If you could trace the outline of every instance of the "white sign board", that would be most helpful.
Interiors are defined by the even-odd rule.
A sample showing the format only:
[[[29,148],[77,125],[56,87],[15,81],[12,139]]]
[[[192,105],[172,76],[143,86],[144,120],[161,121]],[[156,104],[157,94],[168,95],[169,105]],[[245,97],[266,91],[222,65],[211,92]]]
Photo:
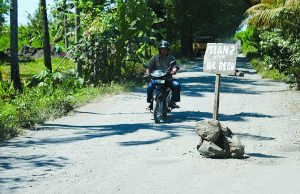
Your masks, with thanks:
[[[237,48],[236,44],[216,43],[208,43],[207,46],[204,57],[204,72],[216,74],[232,75],[235,74],[236,68]]]

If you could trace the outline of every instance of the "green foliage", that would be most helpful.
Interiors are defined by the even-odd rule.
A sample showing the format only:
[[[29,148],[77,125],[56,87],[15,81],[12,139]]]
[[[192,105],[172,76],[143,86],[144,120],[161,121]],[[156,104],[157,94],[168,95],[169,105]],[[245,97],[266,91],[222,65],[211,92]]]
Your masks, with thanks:
[[[296,39],[290,36],[289,37],[279,31],[280,32],[267,32],[267,31],[260,34],[260,38],[261,40],[259,44],[260,46],[260,53],[264,63],[268,65],[267,68],[271,70],[271,69],[275,69],[287,76],[290,82],[296,85],[296,89],[300,89],[300,39]]]
[[[36,47],[40,47],[40,45],[41,43],[37,41],[32,41],[35,40],[31,38],[32,36],[31,34],[33,30],[32,29],[31,27],[27,26],[20,26],[18,29],[18,47],[19,51],[24,45],[30,45]],[[3,26],[2,34],[0,31],[0,51],[3,51],[9,48],[10,48],[10,31],[9,26]]]
[[[120,0],[116,2],[114,9],[110,8],[101,12],[97,17],[93,18],[92,22],[86,21],[91,23],[87,26],[82,38],[77,48],[72,48],[75,60],[80,60],[83,64],[83,76],[86,84],[91,84],[108,83],[114,80],[119,80],[130,73],[131,67],[135,66],[135,63],[141,63],[144,58],[144,53],[149,45],[149,38],[148,34],[149,28],[152,24],[154,19],[154,14],[146,5],[144,1],[136,1],[130,0],[126,2]],[[89,13],[86,18],[88,18],[95,13]]]
[[[91,101],[100,96],[107,94],[112,94],[127,90],[133,87],[133,83],[123,82],[122,85],[115,83],[103,84],[99,84],[99,87],[87,86],[83,86],[83,80],[77,76],[77,71],[74,70],[74,62],[70,60],[65,60],[58,69],[58,64],[62,60],[59,58],[54,58],[54,67],[57,69],[51,74],[48,70],[44,70],[43,60],[39,59],[30,63],[20,65],[23,79],[24,93],[21,94],[14,89],[13,83],[9,83],[6,74],[9,74],[9,66],[0,66],[0,70],[4,76],[4,81],[0,81],[0,141],[13,137],[22,132],[22,128],[32,129],[37,124],[43,123],[44,121],[64,115],[73,110],[74,108]],[[128,68],[133,71],[140,67],[135,66],[135,64],[128,63]],[[39,72],[38,74],[32,75],[33,72]]]
[[[25,87],[24,94],[21,95],[14,91],[15,96],[12,98],[7,98],[6,99],[4,95],[0,95],[0,104],[3,104],[5,106],[1,106],[0,123],[0,139],[7,138],[9,134],[14,135],[18,132],[16,130],[21,127],[24,128],[32,128],[35,124],[40,123],[51,117],[57,117],[63,115],[74,108],[75,103],[70,95],[63,90],[59,89],[53,90],[46,94],[45,88],[37,87],[38,88]],[[9,132],[15,132],[12,134]],[[6,90],[6,95],[8,92]]]
[[[1,34],[3,25],[5,22],[5,15],[9,14],[8,13],[9,7],[8,0],[0,0],[0,36]]]
[[[50,73],[46,70],[34,76],[31,84],[30,82],[31,87],[28,87],[29,83],[24,83],[24,93],[20,94],[13,89],[13,84],[8,85],[7,82],[0,82],[0,102],[7,105],[2,107],[4,113],[0,115],[1,125],[3,129],[0,134],[3,139],[7,137],[1,133],[6,134],[10,131],[14,131],[20,127],[31,128],[34,124],[43,122],[51,116],[55,117],[63,115],[74,108],[74,104],[72,96],[74,93],[81,89],[82,83],[79,78],[77,80],[74,70],[70,70],[66,73],[64,73],[57,71]],[[33,83],[38,85],[38,87],[32,87]]]
[[[28,22],[27,26],[20,27],[19,34],[21,41],[22,39],[23,44],[27,44],[34,47],[41,47],[43,46],[43,42],[42,23],[42,16],[41,9],[37,9],[32,15],[30,14],[27,15]]]
[[[258,60],[253,63],[256,68],[261,69],[273,78],[280,79],[284,78],[285,81],[289,82],[299,90],[300,88],[300,35],[299,37],[300,29],[299,21],[300,11],[300,0],[264,0],[248,9],[246,13],[249,15],[249,19],[248,26],[254,26],[260,31],[259,40],[255,39],[260,57]]]
[[[51,9],[52,19],[53,21],[49,23],[50,27],[50,34],[52,38],[52,42],[57,43],[63,40],[66,35],[68,41],[70,38],[68,37],[72,37],[75,26],[74,21],[75,21],[74,16],[75,18],[73,11],[71,10],[75,7],[74,6],[75,1],[65,0],[56,0],[54,5]],[[68,49],[64,47],[69,45],[67,45],[63,44],[59,45],[65,49]]]
[[[262,60],[255,58],[253,58],[250,62],[252,65],[256,70],[262,77],[263,78],[267,78],[275,80],[287,81],[287,79],[285,75],[282,73],[278,71],[280,70],[274,69],[269,69],[267,64]]]
[[[13,137],[22,132],[21,128],[26,128],[30,129],[34,128],[35,124],[39,124],[52,118],[56,118],[64,115],[78,106],[89,102],[97,97],[109,94],[117,93],[126,89],[126,87],[117,84],[101,85],[101,87],[86,87],[84,88],[78,87],[73,94],[72,90],[66,93],[66,88],[57,86],[56,89],[52,89],[49,92],[50,87],[46,86],[34,87],[24,86],[24,94],[18,94],[11,86],[7,85],[3,86],[3,82],[0,82],[0,93],[2,88],[5,92],[0,95],[0,141]],[[49,75],[43,74],[42,78],[49,77]],[[12,94],[11,97],[7,97],[8,92]],[[63,83],[58,85],[64,85]]]
[[[8,84],[7,82],[2,82],[1,80],[0,85],[0,95],[2,100],[6,101],[8,99],[12,99],[15,95],[15,91],[13,85],[13,83]]]
[[[268,30],[273,29],[279,29],[286,33],[292,35],[299,36],[300,30],[300,0],[261,0],[260,3],[248,9],[246,13],[250,16],[249,23],[250,25],[255,26],[263,30],[268,29]]]
[[[180,0],[167,0],[166,3],[167,11],[166,18],[163,23],[162,27],[167,26],[167,38],[175,43],[180,41],[181,45],[181,55],[189,57],[193,56],[193,41],[201,36],[212,36],[214,39],[219,38],[227,38],[233,35],[243,18],[243,13],[249,6],[247,1],[233,0],[229,1],[213,0],[209,1],[201,0],[188,1]]]
[[[16,117],[17,119],[17,111],[14,106],[10,104],[4,103],[0,100],[0,141],[5,140],[3,139],[8,139],[15,136],[19,133],[18,129],[15,127],[17,122]]]
[[[265,62],[268,64],[270,69],[274,68],[279,70],[281,71],[285,71],[288,66],[289,56],[291,55],[289,47],[290,41],[286,39],[285,39],[276,32],[263,32],[260,36],[261,40],[259,46],[260,44],[260,51],[263,57]]]
[[[10,31],[8,26],[3,26],[2,29],[2,31],[0,31],[0,51],[4,51],[6,49],[10,47]]]
[[[109,82],[112,80],[111,77],[114,66],[115,50],[114,46],[114,42],[111,37],[114,32],[109,28],[109,22],[111,18],[107,15],[102,17],[102,20],[96,18],[94,21],[86,31],[77,48],[77,49],[73,48],[73,53],[75,60],[81,60],[82,63],[84,63],[83,68],[83,76],[86,84],[99,84],[100,81]]]
[[[59,88],[67,93],[71,93],[71,94],[75,93],[77,89],[80,89],[83,85],[83,81],[81,78],[77,78],[77,73],[75,69],[71,69],[67,71],[69,72],[64,73],[60,72],[61,71],[56,70],[51,73],[50,73],[48,69],[43,71],[38,74],[33,76],[33,80],[32,82],[36,84],[46,92],[51,92]]]
[[[258,33],[255,28],[248,27],[245,31],[238,32],[234,35],[233,39],[236,40],[238,39],[241,40],[242,44],[242,49],[244,54],[246,54],[257,53],[258,49],[257,47],[258,47],[259,38]]]
[[[19,64],[20,70],[20,74],[22,78],[22,80],[29,81],[31,80],[33,75],[40,73],[40,72],[45,70],[44,62],[43,58],[39,58],[28,62],[21,63]],[[53,69],[57,69],[58,67],[58,65],[60,65],[59,67],[60,71],[67,71],[70,69],[74,69],[75,65],[73,60],[65,59],[64,58],[63,62],[61,58],[52,58],[53,65]],[[10,79],[10,65],[3,65],[1,66],[0,67],[0,72],[2,72],[2,80],[5,81],[9,81]]]

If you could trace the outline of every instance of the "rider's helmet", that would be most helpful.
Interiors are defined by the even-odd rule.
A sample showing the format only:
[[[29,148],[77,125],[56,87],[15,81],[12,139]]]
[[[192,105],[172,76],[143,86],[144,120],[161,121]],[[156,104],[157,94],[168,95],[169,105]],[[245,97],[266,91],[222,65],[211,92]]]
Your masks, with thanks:
[[[168,41],[162,40],[158,45],[158,51],[160,52],[161,49],[166,48],[167,48],[168,52],[169,52],[170,43]]]

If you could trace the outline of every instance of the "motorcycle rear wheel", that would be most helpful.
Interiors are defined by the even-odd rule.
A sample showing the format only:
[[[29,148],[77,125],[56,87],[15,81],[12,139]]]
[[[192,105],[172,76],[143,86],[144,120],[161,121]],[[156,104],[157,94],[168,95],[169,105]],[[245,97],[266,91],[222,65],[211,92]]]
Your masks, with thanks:
[[[163,115],[163,101],[160,99],[156,99],[158,100],[153,100],[153,114],[155,122],[155,123],[159,123],[163,121],[162,117]]]

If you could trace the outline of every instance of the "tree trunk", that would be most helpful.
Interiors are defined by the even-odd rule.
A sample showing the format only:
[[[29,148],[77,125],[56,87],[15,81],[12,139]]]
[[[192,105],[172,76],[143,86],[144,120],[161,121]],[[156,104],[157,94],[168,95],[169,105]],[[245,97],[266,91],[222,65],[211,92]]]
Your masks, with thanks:
[[[18,8],[17,0],[10,0],[10,48],[11,54],[10,58],[11,64],[11,79],[14,85],[14,88],[20,92],[24,92],[23,91],[20,78],[19,70],[19,66],[18,61],[19,63],[18,56],[18,10],[17,12]]]
[[[67,17],[66,13],[67,11],[66,4],[66,0],[63,0],[63,11],[64,9],[63,17],[64,33],[65,50],[66,49],[68,48],[68,37],[67,32],[68,34],[67,30],[67,26],[68,28],[67,23]]]
[[[49,31],[48,27],[48,23],[46,7],[46,0],[40,0],[40,7],[42,15],[43,25],[43,38],[44,56],[44,62],[47,69],[51,72],[52,72],[51,58],[50,43]]]
[[[189,57],[193,57],[193,33],[191,29],[192,29],[190,25],[191,24],[188,24],[184,25],[181,31],[181,54],[184,56]]]
[[[193,7],[193,1],[191,1],[177,0],[176,11],[176,19],[178,22],[179,31],[181,44],[181,55],[185,57],[192,57],[193,55],[193,32],[192,23],[195,22],[193,17],[193,12],[191,12],[191,8]]]
[[[79,38],[80,34],[80,11],[78,7],[77,7],[79,2],[75,1],[75,40],[76,48],[76,52],[78,52],[78,47],[80,36]],[[77,59],[76,64],[78,73],[81,78],[82,75],[82,63],[80,59]]]

